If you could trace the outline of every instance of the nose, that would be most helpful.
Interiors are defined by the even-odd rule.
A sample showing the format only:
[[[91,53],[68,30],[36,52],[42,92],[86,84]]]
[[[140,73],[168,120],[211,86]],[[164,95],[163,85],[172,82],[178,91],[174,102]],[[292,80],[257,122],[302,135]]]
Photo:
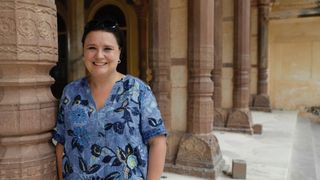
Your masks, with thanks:
[[[104,55],[103,50],[98,49],[97,53],[96,54],[96,58],[100,58],[98,59],[103,58],[104,58]]]

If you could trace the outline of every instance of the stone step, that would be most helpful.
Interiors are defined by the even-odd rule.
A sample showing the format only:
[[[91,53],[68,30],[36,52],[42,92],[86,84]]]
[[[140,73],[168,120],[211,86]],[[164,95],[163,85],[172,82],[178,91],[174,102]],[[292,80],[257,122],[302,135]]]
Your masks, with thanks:
[[[317,180],[320,180],[320,123],[318,122],[311,122],[311,127],[313,135],[313,141],[315,156],[315,164],[316,174]]]
[[[319,159],[320,147],[318,138],[320,137],[319,135],[320,125],[312,122],[308,119],[303,117],[298,117],[294,134],[293,147],[292,147],[290,164],[287,177],[287,180],[302,180],[300,179],[307,180],[320,180],[319,175],[319,167],[318,163],[320,162]]]

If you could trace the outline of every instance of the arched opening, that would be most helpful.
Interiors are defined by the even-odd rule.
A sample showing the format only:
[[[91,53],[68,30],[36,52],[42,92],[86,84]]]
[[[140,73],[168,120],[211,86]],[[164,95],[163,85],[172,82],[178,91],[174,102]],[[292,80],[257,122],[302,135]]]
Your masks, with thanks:
[[[127,29],[125,16],[123,12],[122,12],[120,8],[114,5],[106,5],[102,7],[96,12],[96,13],[93,19],[103,20],[110,19],[111,19],[119,23],[120,29],[122,32],[124,36],[124,41],[127,39]],[[124,42],[124,47],[122,48],[121,53],[121,58],[120,56],[121,62],[117,68],[118,71],[124,74],[126,74],[128,73],[127,68],[127,59],[128,61],[127,54],[127,50],[128,46],[126,42]]]
[[[56,65],[50,71],[50,75],[55,79],[55,83],[51,85],[51,91],[55,98],[60,99],[61,96],[63,91],[64,86],[67,84],[67,68],[68,46],[67,31],[66,24],[62,17],[58,14],[57,16],[58,32],[58,61]]]

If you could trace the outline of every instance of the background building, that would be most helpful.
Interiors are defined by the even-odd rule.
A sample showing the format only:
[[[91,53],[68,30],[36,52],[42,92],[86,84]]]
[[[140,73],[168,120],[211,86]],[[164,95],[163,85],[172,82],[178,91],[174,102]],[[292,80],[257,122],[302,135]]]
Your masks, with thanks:
[[[84,23],[95,18],[115,18],[126,36],[125,52],[119,70],[139,77],[151,85],[159,103],[166,126],[169,131],[166,170],[176,172],[208,177],[214,177],[223,163],[218,141],[212,133],[213,129],[253,133],[254,119],[251,118],[250,110],[297,109],[320,104],[320,71],[316,71],[320,68],[320,3],[316,0],[146,0],[0,0],[0,179],[55,179],[54,150],[50,143],[50,130],[54,127],[57,102],[66,83],[84,76],[86,72],[82,60],[82,47],[81,40]]]

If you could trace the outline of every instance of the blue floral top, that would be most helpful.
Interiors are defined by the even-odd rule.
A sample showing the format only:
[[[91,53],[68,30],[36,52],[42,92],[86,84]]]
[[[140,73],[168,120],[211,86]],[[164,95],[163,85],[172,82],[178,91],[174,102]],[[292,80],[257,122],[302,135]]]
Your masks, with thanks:
[[[107,100],[104,107],[97,111],[86,77],[73,82],[65,87],[60,103],[56,127],[54,130],[53,137],[57,142],[64,145],[64,152],[62,168],[63,172],[63,178],[73,180],[88,179],[92,180],[139,179],[146,179],[148,160],[148,142],[152,137],[160,135],[166,135],[166,130],[155,98],[149,86],[133,76],[127,75],[115,83]]]

